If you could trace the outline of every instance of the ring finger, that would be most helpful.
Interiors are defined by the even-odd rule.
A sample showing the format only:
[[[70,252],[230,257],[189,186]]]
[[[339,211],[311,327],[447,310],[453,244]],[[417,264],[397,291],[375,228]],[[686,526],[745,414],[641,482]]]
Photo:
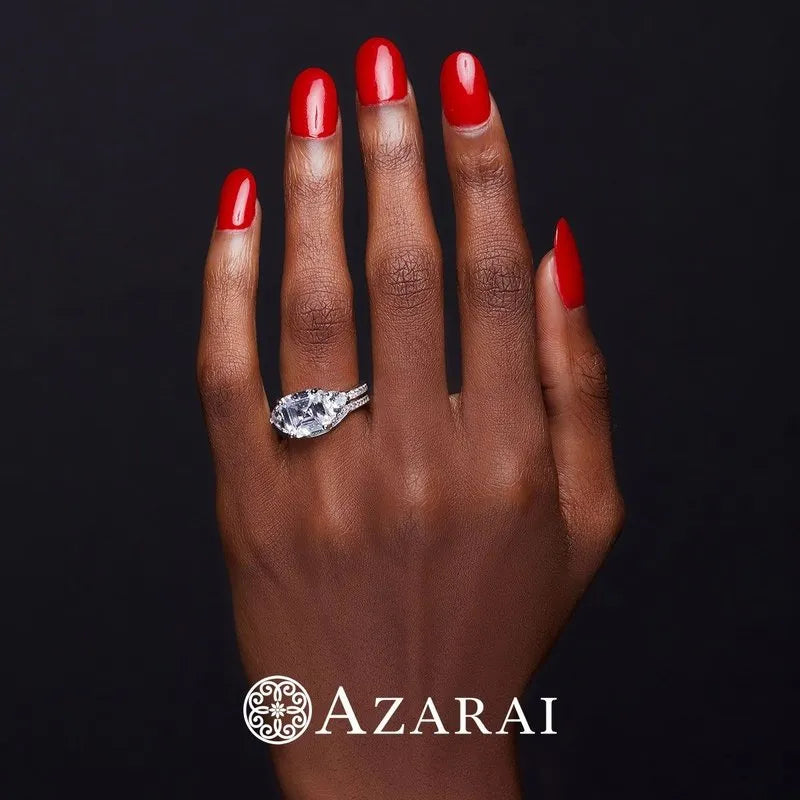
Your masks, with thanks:
[[[357,54],[358,120],[367,189],[369,223],[367,241],[366,268],[371,304],[374,386],[373,419],[383,428],[407,436],[421,425],[442,425],[451,421],[446,382],[441,261],[440,248],[429,203],[420,123],[401,54],[390,40],[374,38],[364,43]]]

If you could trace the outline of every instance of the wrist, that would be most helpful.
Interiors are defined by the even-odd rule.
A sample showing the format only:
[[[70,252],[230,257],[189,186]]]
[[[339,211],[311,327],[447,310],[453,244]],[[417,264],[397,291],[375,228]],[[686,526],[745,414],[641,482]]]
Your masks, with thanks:
[[[450,736],[402,737],[386,737],[381,741],[366,741],[367,737],[351,736],[333,745],[316,741],[300,750],[273,750],[276,773],[285,797],[289,800],[411,800],[484,800],[489,797],[499,800],[517,800],[521,797],[511,735],[490,743],[482,736]]]

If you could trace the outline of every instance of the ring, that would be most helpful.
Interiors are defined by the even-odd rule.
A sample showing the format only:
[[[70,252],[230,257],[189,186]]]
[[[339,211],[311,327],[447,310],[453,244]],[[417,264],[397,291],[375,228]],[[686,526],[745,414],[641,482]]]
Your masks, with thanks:
[[[368,403],[367,383],[347,391],[326,390],[317,388],[306,389],[283,396],[272,410],[270,417],[271,424],[284,435],[291,438],[307,438],[323,435],[335,427],[352,411]]]

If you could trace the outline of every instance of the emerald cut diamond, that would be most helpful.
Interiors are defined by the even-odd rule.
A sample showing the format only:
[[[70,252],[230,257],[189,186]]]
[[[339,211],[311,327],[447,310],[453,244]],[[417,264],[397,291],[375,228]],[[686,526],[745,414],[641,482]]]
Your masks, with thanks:
[[[293,393],[282,398],[272,411],[271,420],[274,426],[284,434],[293,438],[303,438],[319,435],[328,430],[340,420],[336,419],[347,403],[347,393],[339,391],[331,391],[314,388]]]

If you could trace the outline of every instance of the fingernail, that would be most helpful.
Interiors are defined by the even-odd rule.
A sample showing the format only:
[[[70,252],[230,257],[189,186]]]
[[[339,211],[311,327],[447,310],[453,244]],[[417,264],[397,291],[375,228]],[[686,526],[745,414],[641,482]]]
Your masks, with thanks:
[[[290,98],[290,129],[292,134],[303,137],[322,138],[332,135],[336,131],[338,116],[338,105],[336,88],[333,80],[327,72],[318,68],[308,68],[297,76],[292,86]]]
[[[576,243],[570,228],[566,220],[562,217],[557,223],[554,240],[555,272],[555,282],[563,303],[567,309],[573,309],[583,305],[585,301],[585,293],[582,267]]]
[[[255,216],[256,192],[256,185],[254,177],[250,171],[242,167],[231,172],[226,178],[220,191],[217,225],[218,230],[239,230],[249,228]]]
[[[485,73],[479,60],[468,52],[456,52],[447,57],[443,65],[440,76],[440,89],[444,114],[450,125],[457,127],[477,126],[484,123],[489,118],[491,107],[488,85]]]
[[[363,105],[373,105],[404,99],[407,94],[407,76],[403,56],[391,40],[379,37],[373,37],[364,42],[358,50],[356,58],[356,83],[359,102]]]

